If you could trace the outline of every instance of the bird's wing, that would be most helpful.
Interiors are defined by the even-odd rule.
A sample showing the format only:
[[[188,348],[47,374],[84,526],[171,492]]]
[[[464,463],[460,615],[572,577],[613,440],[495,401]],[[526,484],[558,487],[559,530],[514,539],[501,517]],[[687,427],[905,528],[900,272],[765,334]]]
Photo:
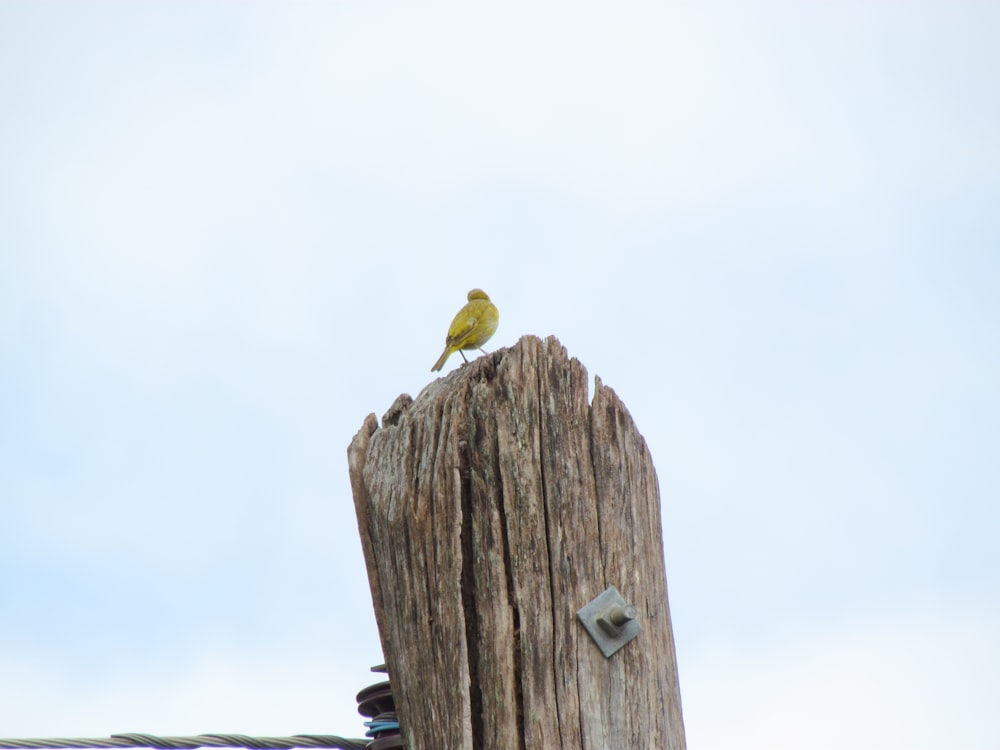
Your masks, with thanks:
[[[447,344],[450,345],[460,346],[474,331],[478,322],[476,317],[472,316],[468,316],[459,326],[453,325],[448,334]]]

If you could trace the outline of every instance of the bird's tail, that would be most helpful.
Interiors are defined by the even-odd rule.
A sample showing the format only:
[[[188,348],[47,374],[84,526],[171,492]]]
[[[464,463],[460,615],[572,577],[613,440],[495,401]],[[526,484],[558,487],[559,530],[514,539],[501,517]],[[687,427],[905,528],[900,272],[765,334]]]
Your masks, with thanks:
[[[432,372],[440,371],[448,358],[453,351],[452,346],[446,346],[445,350],[437,361],[431,369]]]

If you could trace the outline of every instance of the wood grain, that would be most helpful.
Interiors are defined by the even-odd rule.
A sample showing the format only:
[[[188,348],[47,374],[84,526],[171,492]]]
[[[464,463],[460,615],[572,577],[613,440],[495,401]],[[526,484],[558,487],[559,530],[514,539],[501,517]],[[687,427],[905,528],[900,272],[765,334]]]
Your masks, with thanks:
[[[587,371],[552,336],[545,340],[527,336],[512,347],[479,358],[427,386],[415,400],[401,395],[378,424],[370,414],[348,449],[351,482],[373,601],[405,740],[410,750],[507,750],[545,748],[604,750],[615,748],[684,749],[685,743],[662,550],[658,483],[646,444],[618,396],[597,378],[593,402],[589,404]],[[643,633],[607,660],[576,618],[576,611],[612,584],[637,608]]]

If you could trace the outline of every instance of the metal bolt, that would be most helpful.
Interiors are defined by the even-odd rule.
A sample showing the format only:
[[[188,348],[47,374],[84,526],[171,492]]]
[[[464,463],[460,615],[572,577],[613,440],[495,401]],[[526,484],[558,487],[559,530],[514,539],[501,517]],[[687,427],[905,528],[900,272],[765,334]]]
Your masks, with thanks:
[[[634,605],[615,603],[603,610],[597,618],[597,624],[610,636],[614,637],[618,636],[625,625],[635,619],[637,615],[637,611]]]
[[[608,619],[615,625],[619,627],[630,621],[635,619],[637,615],[637,611],[634,605],[628,604],[624,606],[615,605],[610,608],[607,615]]]
[[[584,626],[606,657],[609,657],[637,636],[642,630],[637,613],[637,608],[625,600],[613,585],[578,611],[578,616]]]

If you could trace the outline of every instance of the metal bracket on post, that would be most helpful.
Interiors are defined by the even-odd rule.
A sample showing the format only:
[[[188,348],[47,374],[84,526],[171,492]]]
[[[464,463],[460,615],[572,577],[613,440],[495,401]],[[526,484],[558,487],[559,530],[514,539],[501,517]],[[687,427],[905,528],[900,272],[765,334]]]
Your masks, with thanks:
[[[637,609],[625,600],[614,586],[611,586],[578,611],[578,617],[607,659],[642,632],[642,627],[636,619]]]

